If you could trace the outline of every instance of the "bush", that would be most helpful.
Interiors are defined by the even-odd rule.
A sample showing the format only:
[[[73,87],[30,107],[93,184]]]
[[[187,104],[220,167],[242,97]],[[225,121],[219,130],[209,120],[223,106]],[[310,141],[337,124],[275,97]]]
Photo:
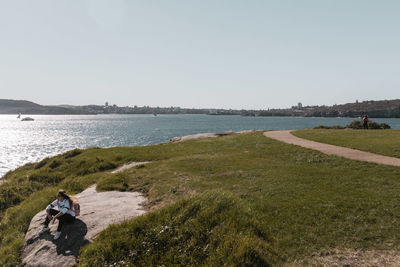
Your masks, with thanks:
[[[64,158],[66,159],[74,157],[82,153],[82,150],[78,149],[74,149],[70,151],[69,151],[64,154]]]
[[[54,160],[53,160],[51,164],[48,166],[52,169],[54,169],[58,167],[62,164],[62,162],[56,159]]]
[[[345,127],[348,127],[346,128],[357,129],[362,129],[363,127],[362,123],[358,120],[355,120],[353,121]]]
[[[391,126],[385,123],[381,123],[380,125],[382,129],[391,129]]]
[[[368,128],[371,129],[381,129],[379,124],[375,122],[371,121],[369,122],[368,123]]]
[[[97,171],[104,171],[116,168],[118,165],[113,162],[104,162],[100,164],[94,169]]]
[[[39,169],[46,165],[48,163],[49,159],[50,158],[46,158],[44,159],[35,165],[35,169]]]
[[[385,123],[381,123],[381,124],[371,121],[369,121],[368,124],[368,128],[371,129],[391,129],[390,125],[389,125]],[[346,126],[347,128],[356,129],[362,129],[364,128],[362,123],[361,122],[361,121],[356,120],[350,123],[350,124]]]
[[[313,128],[314,129],[345,129],[345,127],[338,125],[330,126],[320,125]]]

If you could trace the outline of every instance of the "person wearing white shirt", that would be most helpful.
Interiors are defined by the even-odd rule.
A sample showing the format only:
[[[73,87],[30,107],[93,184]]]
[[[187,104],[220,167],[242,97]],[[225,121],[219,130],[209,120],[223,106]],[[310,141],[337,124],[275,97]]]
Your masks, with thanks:
[[[75,213],[73,209],[73,200],[64,190],[60,189],[57,195],[57,199],[50,204],[46,207],[46,211],[47,215],[45,220],[43,229],[38,233],[41,234],[49,230],[49,226],[50,220],[53,224],[57,218],[59,222],[56,232],[54,236],[54,240],[57,240],[60,236],[62,228],[65,223],[70,223],[74,222],[75,218]],[[58,210],[54,209],[57,205]]]

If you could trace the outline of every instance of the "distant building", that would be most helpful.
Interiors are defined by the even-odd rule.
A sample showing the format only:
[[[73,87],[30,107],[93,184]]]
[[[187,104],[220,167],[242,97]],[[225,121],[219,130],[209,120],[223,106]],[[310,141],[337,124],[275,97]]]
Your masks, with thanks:
[[[290,107],[292,108],[292,110],[298,109],[299,110],[300,110],[304,107],[303,106],[301,102],[300,102],[295,106]]]
[[[107,102],[105,102],[105,107],[108,107],[109,105],[109,103]]]

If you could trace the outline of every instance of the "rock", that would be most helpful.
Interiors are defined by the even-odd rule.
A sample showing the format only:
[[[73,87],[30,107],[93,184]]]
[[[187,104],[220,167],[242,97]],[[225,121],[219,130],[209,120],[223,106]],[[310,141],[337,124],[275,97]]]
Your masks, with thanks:
[[[228,131],[219,133],[202,133],[198,134],[190,135],[179,137],[175,137],[171,139],[170,138],[170,142],[176,143],[177,142],[181,142],[190,140],[194,140],[208,138],[213,138],[230,135],[237,134],[242,134],[246,133],[255,132],[252,130],[247,130],[243,131],[236,132],[232,131]]]
[[[35,215],[32,220],[25,238],[25,243],[22,255],[23,264],[27,266],[69,266],[75,264],[80,248],[93,241],[98,234],[108,226],[146,213],[142,205],[146,200],[140,193],[134,192],[119,192],[115,191],[103,192],[96,192],[94,185],[77,195],[81,208],[81,216],[77,217],[74,223],[65,225],[59,240],[53,240],[53,235],[56,230],[58,222],[54,224],[50,224],[50,231],[39,236],[38,232],[42,229],[46,214],[44,210]]]
[[[199,139],[210,138],[216,137],[218,136],[214,133],[202,133],[198,134],[190,135],[179,137],[175,137],[170,140],[170,142],[181,142],[191,140],[195,140]]]

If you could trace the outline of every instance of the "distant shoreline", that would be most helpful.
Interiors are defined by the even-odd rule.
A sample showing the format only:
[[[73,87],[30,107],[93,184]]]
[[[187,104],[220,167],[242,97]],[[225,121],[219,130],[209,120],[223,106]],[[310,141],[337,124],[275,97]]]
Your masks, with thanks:
[[[258,110],[250,109],[225,109],[203,108],[192,108],[170,107],[131,106],[120,107],[116,105],[110,105],[106,102],[105,105],[91,105],[77,106],[69,105],[47,106],[41,105],[25,100],[18,100],[0,99],[0,114],[9,115],[23,113],[21,114],[42,115],[89,115],[112,114],[147,114],[160,115],[167,114],[171,115],[176,114],[203,114],[216,116],[223,115],[236,115],[252,117],[339,117],[346,118],[361,117],[366,114],[372,118],[400,118],[400,99],[373,101],[375,100],[328,106],[304,106],[300,103],[290,108],[272,109],[262,109]]]

